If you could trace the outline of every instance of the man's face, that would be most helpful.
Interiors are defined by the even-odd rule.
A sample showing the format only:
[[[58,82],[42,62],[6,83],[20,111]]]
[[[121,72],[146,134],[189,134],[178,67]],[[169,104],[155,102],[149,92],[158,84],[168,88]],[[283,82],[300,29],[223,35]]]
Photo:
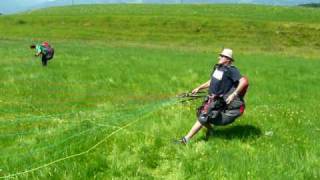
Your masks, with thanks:
[[[219,55],[218,60],[218,64],[226,64],[230,63],[230,59],[225,56],[221,55]]]

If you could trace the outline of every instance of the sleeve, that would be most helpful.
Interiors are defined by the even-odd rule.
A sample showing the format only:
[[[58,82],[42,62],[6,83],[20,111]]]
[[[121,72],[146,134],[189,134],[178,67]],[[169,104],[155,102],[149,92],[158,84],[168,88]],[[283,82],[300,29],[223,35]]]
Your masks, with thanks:
[[[41,53],[41,46],[40,45],[36,45],[36,53]]]
[[[233,82],[236,82],[240,80],[242,76],[237,68],[233,67],[235,68],[231,68],[231,78]]]

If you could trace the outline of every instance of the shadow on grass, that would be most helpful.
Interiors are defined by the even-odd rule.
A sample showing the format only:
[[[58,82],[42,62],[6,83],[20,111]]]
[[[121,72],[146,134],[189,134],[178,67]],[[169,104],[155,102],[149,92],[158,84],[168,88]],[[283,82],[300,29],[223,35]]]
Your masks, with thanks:
[[[262,135],[262,133],[260,129],[252,125],[237,125],[233,126],[221,127],[216,127],[213,132],[213,135],[208,138],[210,139],[204,138],[204,140],[209,140],[213,138],[235,139],[240,139],[244,141],[248,140],[252,140],[258,138]]]

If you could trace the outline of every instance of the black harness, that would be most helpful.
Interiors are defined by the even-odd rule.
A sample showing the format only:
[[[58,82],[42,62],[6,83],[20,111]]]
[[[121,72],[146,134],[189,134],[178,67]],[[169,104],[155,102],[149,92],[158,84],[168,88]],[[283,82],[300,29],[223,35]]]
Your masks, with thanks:
[[[50,46],[45,46],[45,54],[44,54],[47,60],[49,60],[53,58],[54,54],[54,49]]]

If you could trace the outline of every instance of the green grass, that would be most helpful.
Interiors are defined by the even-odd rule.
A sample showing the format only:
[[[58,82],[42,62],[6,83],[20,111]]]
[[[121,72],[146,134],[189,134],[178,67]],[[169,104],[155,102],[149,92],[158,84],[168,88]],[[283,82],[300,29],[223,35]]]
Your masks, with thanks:
[[[83,6],[55,8],[17,15],[0,17],[1,93],[0,100],[0,176],[4,177],[18,173],[20,179],[89,179],[132,178],[159,179],[319,179],[320,173],[319,121],[318,100],[320,89],[318,71],[320,64],[317,42],[319,23],[315,20],[320,16],[320,12],[312,9],[260,6],[194,5],[172,6],[148,5],[144,6],[128,5],[108,6]],[[246,98],[247,106],[246,113],[231,126],[216,128],[215,135],[208,141],[204,141],[204,133],[199,133],[187,147],[174,145],[171,140],[179,138],[186,133],[195,121],[195,109],[201,101],[179,104],[174,98],[176,94],[187,91],[208,80],[212,65],[216,62],[216,55],[224,44],[235,48],[236,64],[244,75],[248,76],[251,84]],[[27,48],[30,43],[45,39],[53,43],[57,56],[43,69],[39,59],[31,57],[34,53]],[[273,33],[276,28],[287,28],[283,31],[288,38]],[[206,22],[208,24],[198,32],[194,28]]]
[[[301,54],[310,57],[318,57],[319,42],[320,34],[318,21],[320,14],[317,9],[299,8],[239,5],[128,5],[99,5],[95,6],[80,6],[51,8],[13,16],[0,16],[0,39],[7,39],[37,41],[45,39],[52,41],[73,41],[81,39],[105,42],[111,44],[132,44],[143,46],[157,46],[177,48],[186,48],[201,51],[210,51],[224,47],[232,47],[240,52],[269,52],[292,55]]]

